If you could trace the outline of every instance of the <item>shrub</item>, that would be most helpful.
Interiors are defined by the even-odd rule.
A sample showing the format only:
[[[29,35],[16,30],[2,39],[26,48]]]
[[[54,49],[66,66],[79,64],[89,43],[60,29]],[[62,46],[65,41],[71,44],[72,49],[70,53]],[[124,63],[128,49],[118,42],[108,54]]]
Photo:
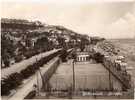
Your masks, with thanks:
[[[95,53],[93,58],[95,59],[97,63],[102,63],[103,62],[103,58],[104,56],[99,53]]]
[[[16,88],[20,85],[22,84],[22,76],[18,73],[14,73],[9,76],[7,76],[7,77],[2,79],[2,86],[1,91],[2,89],[2,95],[6,95],[10,93],[9,90]]]
[[[70,52],[68,52],[65,50],[64,49],[59,57],[61,58],[62,62],[66,62],[67,61],[66,57],[68,56]]]
[[[23,59],[21,55],[19,55],[15,57],[15,62],[19,62]]]
[[[21,74],[25,80],[27,78],[30,76],[35,73],[36,70],[34,69],[33,65],[29,65],[27,68],[21,71]]]
[[[18,87],[18,86],[22,84],[22,80],[27,78],[34,74],[35,73],[37,69],[39,69],[40,66],[42,66],[53,58],[56,57],[60,52],[61,54],[61,50],[59,50],[59,51],[55,53],[43,58],[37,62],[34,63],[34,64],[27,66],[28,67],[22,70],[20,71],[22,72],[18,73],[17,72],[10,75],[5,78],[2,79],[2,83],[1,86],[2,84],[1,89],[1,95],[7,95],[10,93],[10,89],[11,90]]]

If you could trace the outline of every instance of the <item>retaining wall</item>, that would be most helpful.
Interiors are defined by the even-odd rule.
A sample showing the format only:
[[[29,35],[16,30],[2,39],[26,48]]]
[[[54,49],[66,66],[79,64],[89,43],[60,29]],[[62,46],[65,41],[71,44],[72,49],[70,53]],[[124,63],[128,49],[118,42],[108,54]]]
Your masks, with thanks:
[[[41,83],[37,84],[39,83],[37,82],[43,82],[42,79],[42,78],[47,81],[44,81],[46,85],[48,79],[50,78],[57,68],[60,62],[60,58],[58,57],[57,57],[53,59],[48,63],[50,64],[45,64],[41,69],[43,70],[37,71],[37,72],[34,76],[30,77],[30,80],[25,84],[24,85],[22,88],[18,89],[16,93],[11,97],[10,96],[9,100],[17,100],[15,99],[19,100],[23,100],[24,98],[27,99],[31,98],[31,92],[36,93],[32,91],[37,91],[37,89],[35,89],[34,85],[38,86],[36,85],[40,85],[39,84],[41,85],[38,87],[40,90],[43,86],[42,85],[44,84],[40,84]],[[39,71],[41,74],[39,77]],[[37,74],[38,76],[39,78],[37,78]]]

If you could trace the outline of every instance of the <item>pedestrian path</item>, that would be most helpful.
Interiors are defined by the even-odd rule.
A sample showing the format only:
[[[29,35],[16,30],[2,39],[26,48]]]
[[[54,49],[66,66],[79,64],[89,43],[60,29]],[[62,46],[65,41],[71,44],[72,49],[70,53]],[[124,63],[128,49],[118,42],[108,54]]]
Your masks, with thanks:
[[[37,79],[38,81],[38,86],[40,84],[39,88],[42,88],[42,79],[40,74],[37,70],[36,74],[35,74],[28,79],[27,79],[25,83],[21,85],[17,90],[16,88],[16,94],[15,92],[12,96],[8,97],[2,97],[2,100],[23,100],[30,92],[34,90],[34,87],[32,86],[37,85]],[[42,75],[47,71],[49,67],[51,67],[53,63],[57,61],[57,60],[60,58],[56,57],[50,61],[41,68],[40,69]]]
[[[7,68],[2,69],[1,72],[1,78],[4,78],[13,73],[18,72],[19,72],[24,69],[29,65],[31,65],[37,61],[38,61],[43,57],[47,56],[58,51],[59,50],[61,49],[55,49],[50,51],[42,53],[41,53],[30,58],[22,61],[11,66]]]

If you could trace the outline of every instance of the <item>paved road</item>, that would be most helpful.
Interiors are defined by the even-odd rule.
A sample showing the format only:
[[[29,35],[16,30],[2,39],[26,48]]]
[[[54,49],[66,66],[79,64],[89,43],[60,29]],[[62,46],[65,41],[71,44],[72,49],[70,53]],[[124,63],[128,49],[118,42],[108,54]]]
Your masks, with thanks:
[[[3,100],[23,100],[23,98],[27,96],[27,94],[31,92],[32,91],[34,87],[32,86],[35,84],[37,84],[37,76],[38,78],[38,84],[39,82],[38,86],[40,84],[39,88],[43,87],[42,86],[42,79],[40,73],[39,75],[39,71],[36,71],[38,72],[29,78],[30,79],[25,80],[25,83],[18,87],[20,88],[16,89],[16,94],[15,92],[12,96],[6,97],[2,97]],[[57,57],[53,59],[46,64],[41,68],[40,69],[40,70],[43,76],[43,72],[44,74],[51,65],[52,67],[52,65],[55,61],[59,59],[58,57]]]
[[[41,58],[49,55],[59,50],[60,49],[56,49],[43,53],[36,55],[28,59],[22,61],[11,66],[7,68],[2,69],[1,72],[1,77],[4,78],[9,75],[16,72],[19,72],[27,67],[27,66],[32,64],[36,62],[36,58],[37,60],[37,61],[41,59]]]

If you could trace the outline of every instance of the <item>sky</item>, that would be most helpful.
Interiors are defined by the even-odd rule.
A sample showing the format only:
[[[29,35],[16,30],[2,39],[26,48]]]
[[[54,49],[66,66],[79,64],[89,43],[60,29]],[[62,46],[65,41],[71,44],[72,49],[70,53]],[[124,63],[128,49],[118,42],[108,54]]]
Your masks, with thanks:
[[[135,1],[133,0],[82,0],[73,0],[75,1],[69,0],[22,0],[2,0],[1,3],[1,17],[6,18],[15,18],[19,19],[19,18],[23,19],[34,20],[38,20],[51,25],[61,25],[71,29],[76,32],[80,33],[81,34],[86,34],[90,36],[99,36],[107,38],[131,38],[135,37]]]

